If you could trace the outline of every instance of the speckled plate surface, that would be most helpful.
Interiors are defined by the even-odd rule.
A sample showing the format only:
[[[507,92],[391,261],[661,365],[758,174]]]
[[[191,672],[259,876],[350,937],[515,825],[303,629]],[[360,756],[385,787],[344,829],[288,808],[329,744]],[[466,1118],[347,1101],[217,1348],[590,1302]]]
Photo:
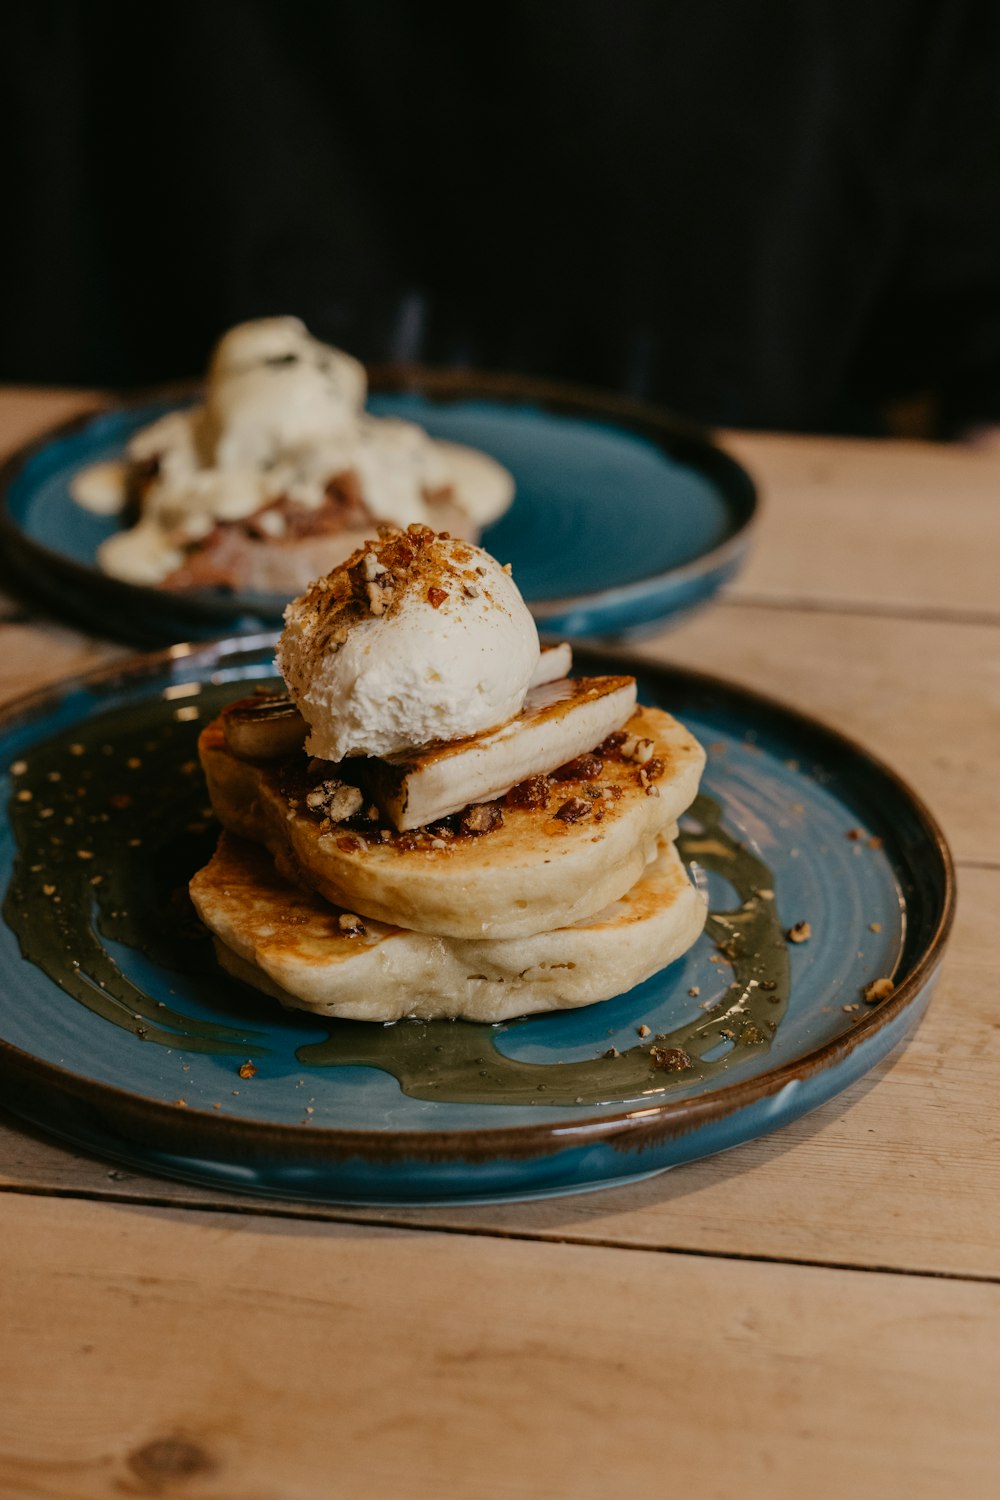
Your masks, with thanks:
[[[634,664],[643,700],[675,711],[709,747],[703,797],[685,823],[682,851],[709,894],[709,928],[689,954],[633,991],[592,1007],[490,1028],[457,1022],[380,1028],[289,1013],[219,972],[186,898],[186,882],[215,842],[193,746],[199,728],[226,701],[272,673],[269,641],[176,648],[76,680],[14,706],[0,725],[0,765],[7,816],[0,830],[0,882],[6,894],[0,936],[0,1081],[5,1106],[66,1141],[147,1170],[259,1193],[360,1204],[516,1196],[593,1187],[676,1165],[775,1129],[841,1091],[900,1043],[924,1011],[943,951],[954,902],[950,855],[931,816],[891,772],[835,733],[748,691],[703,676]],[[622,670],[625,657],[578,654],[578,671]],[[861,990],[878,978],[892,978],[893,994],[869,1006]],[[808,942],[788,944],[785,931],[803,920],[812,926]]]
[[[516,499],[511,509],[482,539],[490,550],[512,564],[519,585],[541,624],[566,636],[608,637],[645,629],[708,601],[743,562],[755,507],[754,486],[740,466],[693,429],[652,406],[531,381],[443,371],[372,371],[371,412],[412,418],[436,436],[478,447],[499,459],[516,477]],[[72,501],[69,488],[73,474],[92,463],[120,456],[131,433],[179,402],[177,398],[121,407],[70,423],[24,449],[6,464],[0,482],[0,535],[10,562],[57,610],[81,617],[100,631],[148,645],[233,631],[248,632],[278,623],[285,601],[274,596],[203,591],[179,593],[129,585],[105,576],[96,568],[96,548],[120,523],[88,513]]]

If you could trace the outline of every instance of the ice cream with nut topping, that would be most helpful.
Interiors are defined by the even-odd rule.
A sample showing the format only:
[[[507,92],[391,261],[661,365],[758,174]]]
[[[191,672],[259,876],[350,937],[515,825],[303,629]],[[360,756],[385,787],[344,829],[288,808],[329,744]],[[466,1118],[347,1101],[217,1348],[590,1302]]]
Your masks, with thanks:
[[[519,713],[541,656],[536,625],[511,575],[479,547],[415,526],[371,542],[287,607],[277,664],[310,731],[306,746],[311,755],[334,762],[355,755],[384,756],[432,742],[463,739],[508,722]]]

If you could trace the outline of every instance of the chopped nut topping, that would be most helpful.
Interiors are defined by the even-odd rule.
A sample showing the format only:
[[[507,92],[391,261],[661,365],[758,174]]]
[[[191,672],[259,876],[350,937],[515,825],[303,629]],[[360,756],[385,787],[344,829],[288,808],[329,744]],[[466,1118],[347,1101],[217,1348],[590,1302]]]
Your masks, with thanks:
[[[579,821],[591,812],[591,804],[582,798],[574,797],[564,802],[554,814],[555,818],[568,823],[573,823]]]
[[[643,1022],[637,1029],[637,1033],[641,1038],[645,1038],[651,1034],[651,1028]]]
[[[361,918],[353,913],[343,912],[338,918],[338,925],[345,935],[350,937],[367,935],[367,930]]]
[[[605,740],[598,746],[595,753],[602,755],[609,755],[615,751],[620,750],[627,737],[626,732],[622,730],[618,730],[607,736]]]
[[[386,574],[387,569],[374,552],[365,552],[362,565],[365,578],[370,582],[382,575]]]
[[[654,1066],[665,1071],[682,1071],[692,1067],[692,1059],[687,1052],[679,1048],[669,1048],[655,1045],[649,1049]]]
[[[605,1058],[614,1059],[620,1057],[620,1053],[616,1046],[612,1046],[603,1054]]]
[[[371,613],[376,616],[382,616],[386,611],[387,606],[391,598],[391,580],[387,577],[381,577],[367,582],[365,591]]]
[[[511,788],[507,793],[505,799],[506,804],[512,808],[538,809],[546,807],[549,791],[549,778],[544,775],[534,775]]]
[[[561,766],[551,773],[553,779],[559,781],[579,780],[592,781],[601,775],[603,771],[603,760],[595,753],[586,753],[577,757],[573,760]]]
[[[360,789],[332,778],[321,782],[306,794],[306,805],[312,812],[319,812],[334,822],[340,822],[357,814],[362,808],[364,800]]]
[[[459,818],[459,832],[463,834],[479,836],[490,832],[503,825],[503,812],[498,802],[473,804],[464,810]]]
[[[787,931],[786,935],[789,941],[796,944],[800,944],[808,941],[812,935],[811,926],[809,922],[804,920],[796,923]]]
[[[868,1005],[874,1005],[893,994],[895,987],[893,981],[887,977],[881,977],[865,985],[862,991],[862,998]]]
[[[435,586],[433,586],[427,589],[427,600],[434,609],[438,609],[448,597],[447,591]]]
[[[241,1064],[238,1071],[240,1078],[245,1079],[251,1079],[256,1075],[257,1069],[252,1060],[248,1060]]]
[[[634,735],[626,735],[621,744],[621,754],[623,759],[633,761],[640,765],[646,765],[653,757],[655,748],[652,740]]]

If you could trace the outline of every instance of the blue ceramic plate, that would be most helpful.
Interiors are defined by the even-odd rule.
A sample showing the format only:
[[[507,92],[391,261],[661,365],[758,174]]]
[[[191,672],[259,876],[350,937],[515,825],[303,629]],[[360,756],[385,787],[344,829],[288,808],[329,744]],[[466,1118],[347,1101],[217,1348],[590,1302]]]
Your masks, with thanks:
[[[607,637],[649,628],[712,597],[743,560],[755,506],[754,487],[744,471],[700,434],[653,407],[529,381],[446,372],[373,370],[370,411],[413,419],[434,434],[493,453],[515,475],[514,507],[482,538],[488,549],[513,564],[516,579],[540,623],[561,635]],[[17,454],[3,472],[0,524],[8,555],[20,574],[58,610],[71,612],[104,632],[150,645],[279,624],[285,598],[204,590],[182,594],[124,584],[97,571],[96,548],[120,523],[85,512],[69,497],[72,475],[93,462],[120,457],[131,433],[178,403],[177,398],[114,409],[67,425]]]
[[[272,670],[270,641],[181,647],[73,681],[14,706],[0,725],[0,757],[8,815],[0,833],[0,880],[6,893],[0,936],[0,1071],[4,1104],[43,1130],[138,1168],[257,1193],[352,1203],[426,1202],[569,1191],[620,1181],[728,1148],[787,1123],[847,1087],[902,1041],[926,1007],[953,914],[953,880],[949,853],[931,816],[893,773],[836,733],[745,690],[702,676],[583,652],[578,670],[636,670],[642,700],[675,711],[709,748],[703,794],[684,826],[681,849],[708,892],[711,914],[705,934],[686,956],[631,992],[581,1010],[491,1027],[452,1022],[381,1027],[289,1013],[218,971],[186,898],[186,880],[207,857],[215,837],[194,752],[198,726]],[[893,992],[873,1005],[861,998],[866,985],[891,979]],[[786,932],[806,921],[808,940],[789,943]]]

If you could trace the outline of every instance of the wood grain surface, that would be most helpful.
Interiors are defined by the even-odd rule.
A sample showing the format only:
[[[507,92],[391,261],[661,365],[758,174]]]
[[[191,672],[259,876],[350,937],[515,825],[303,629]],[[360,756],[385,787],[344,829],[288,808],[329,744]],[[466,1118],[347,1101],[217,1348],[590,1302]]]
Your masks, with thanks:
[[[1000,795],[1000,457],[927,445],[729,434],[725,443],[756,474],[765,502],[751,563],[720,605],[640,646],[647,655],[731,677],[833,723],[889,761],[927,800],[951,839],[961,874],[957,927],[931,1009],[907,1048],[837,1099],[776,1135],[641,1184],[539,1203],[429,1209],[357,1210],[274,1203],[125,1172],[0,1119],[0,1500],[85,1500],[124,1495],[210,1500],[351,1497],[643,1497],[694,1500],[986,1497],[1000,1493],[1000,1451],[993,1414],[1000,1348]],[[121,652],[43,616],[22,592],[0,598],[0,700]],[[0,452],[101,399],[89,393],[0,392]]]
[[[114,1493],[198,1495],[199,1500],[283,1496],[538,1497],[813,1495],[833,1499],[995,1496],[995,1434],[979,1421],[979,1391],[1000,1381],[1000,1289],[960,1281],[790,1267],[623,1250],[24,1198],[10,1202],[0,1269],[0,1300],[8,1333],[0,1352],[0,1377],[12,1395],[0,1411],[0,1463],[14,1493],[92,1500]]]

